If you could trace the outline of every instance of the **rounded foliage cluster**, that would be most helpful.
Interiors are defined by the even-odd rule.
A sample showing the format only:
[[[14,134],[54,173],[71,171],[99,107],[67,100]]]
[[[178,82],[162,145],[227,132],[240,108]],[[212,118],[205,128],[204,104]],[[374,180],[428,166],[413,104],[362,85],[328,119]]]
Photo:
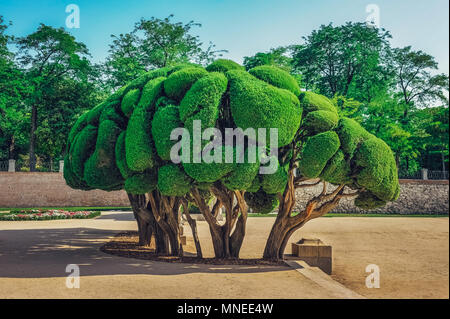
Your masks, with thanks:
[[[265,193],[265,192],[261,190],[255,193],[248,192],[243,195],[249,207],[252,211],[252,213],[267,214],[271,212],[279,205],[279,201],[277,195]]]
[[[298,96],[304,111],[301,129],[305,137],[301,143],[301,151],[299,157],[299,173],[306,178],[319,178],[330,183],[350,185],[350,188],[364,190],[355,201],[356,205],[365,209],[370,209],[384,205],[388,201],[397,199],[399,192],[398,175],[394,157],[389,147],[380,139],[366,131],[359,123],[352,119],[339,116],[337,108],[327,97],[311,92],[303,92]]]

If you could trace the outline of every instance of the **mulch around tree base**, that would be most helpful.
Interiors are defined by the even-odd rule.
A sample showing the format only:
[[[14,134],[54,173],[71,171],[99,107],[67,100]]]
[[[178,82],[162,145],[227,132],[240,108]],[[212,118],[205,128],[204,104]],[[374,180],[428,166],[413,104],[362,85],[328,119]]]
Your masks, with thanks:
[[[155,254],[154,239],[149,246],[140,246],[138,233],[134,231],[126,231],[118,234],[100,248],[101,251],[108,254],[129,258],[133,258],[163,262],[180,263],[193,263],[202,264],[225,265],[266,265],[271,266],[275,265],[288,267],[283,261],[273,262],[261,259],[233,259],[200,258],[188,256],[179,257],[175,256],[159,256]],[[192,252],[185,252],[185,254],[194,255]],[[190,244],[188,238],[188,245]]]

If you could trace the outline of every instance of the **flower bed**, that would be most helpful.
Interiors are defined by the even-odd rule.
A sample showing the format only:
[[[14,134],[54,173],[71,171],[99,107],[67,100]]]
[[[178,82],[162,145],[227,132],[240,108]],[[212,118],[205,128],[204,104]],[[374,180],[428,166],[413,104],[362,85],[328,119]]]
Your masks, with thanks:
[[[60,210],[13,210],[8,213],[0,214],[0,221],[7,221],[42,220],[67,219],[84,219],[98,217],[101,213],[98,211],[77,211],[73,212]]]

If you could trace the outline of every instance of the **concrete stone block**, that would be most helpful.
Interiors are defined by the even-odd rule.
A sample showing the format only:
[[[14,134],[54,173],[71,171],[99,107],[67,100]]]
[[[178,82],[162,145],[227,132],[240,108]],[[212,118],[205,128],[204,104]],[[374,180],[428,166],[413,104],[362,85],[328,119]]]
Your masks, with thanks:
[[[309,264],[311,266],[320,268],[323,271],[328,274],[332,274],[332,247],[323,243],[320,239],[312,238],[304,238],[296,243],[292,243],[292,255],[295,256]]]

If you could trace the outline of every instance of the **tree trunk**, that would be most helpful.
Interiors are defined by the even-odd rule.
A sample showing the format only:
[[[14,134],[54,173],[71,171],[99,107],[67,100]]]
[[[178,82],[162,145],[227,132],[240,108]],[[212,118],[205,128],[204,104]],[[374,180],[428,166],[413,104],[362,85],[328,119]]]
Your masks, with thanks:
[[[231,244],[229,248],[231,257],[235,258],[239,258],[239,255],[245,235],[246,224],[247,216],[245,216],[241,215],[238,220],[236,224],[235,230],[231,236],[229,244]]]
[[[267,240],[263,255],[263,259],[274,261],[278,261],[278,260],[283,258],[283,252],[281,252],[281,246],[285,239],[288,232],[288,227],[286,218],[281,216],[282,215],[277,215],[276,221],[274,223],[269,236]]]
[[[237,202],[237,206],[240,211],[240,215],[237,220],[235,228],[231,236],[229,246],[230,244],[230,252],[231,256],[235,258],[239,258],[240,250],[245,236],[248,207],[244,199],[244,192],[235,191],[235,194]]]
[[[445,170],[446,172],[445,163],[445,159],[444,152],[442,152],[441,155],[442,163],[443,179],[445,179]]]
[[[215,185],[218,187],[213,187],[213,193],[216,195],[217,201],[212,211],[201,197],[197,189],[193,189],[192,195],[199,209],[209,226],[213,246],[215,255],[215,258],[239,258],[239,253],[244,239],[247,216],[247,207],[243,198],[243,194],[238,191],[234,193],[225,189],[219,185]],[[226,214],[226,219],[224,224],[220,225],[217,220],[216,210],[220,208],[223,204]],[[237,200],[237,205],[233,207],[234,197],[235,195]],[[234,231],[233,228],[235,221],[236,223]],[[238,219],[239,212],[241,213]]]
[[[142,246],[150,246],[153,232],[153,225],[145,221],[136,214],[135,213],[135,217],[138,225],[139,241],[139,245]]]
[[[290,171],[290,176],[288,184],[283,194],[280,199],[279,211],[275,222],[273,226],[265,247],[263,258],[268,260],[275,261],[283,259],[286,246],[292,234],[310,220],[324,215],[337,206],[341,198],[355,196],[360,192],[344,194],[344,184],[339,185],[334,191],[329,194],[326,191],[327,187],[325,181],[323,190],[321,194],[310,199],[306,205],[305,209],[293,217],[292,214],[295,202],[295,185],[292,171]],[[301,187],[309,187],[316,184],[306,184]]]
[[[36,168],[36,162],[35,149],[36,137],[35,132],[37,128],[37,106],[32,104],[31,121],[30,137],[29,154],[29,164],[30,172],[34,172]]]
[[[203,258],[203,256],[200,242],[197,229],[197,225],[196,220],[193,219],[190,214],[189,209],[189,204],[187,200],[183,198],[182,202],[183,208],[183,213],[184,213],[189,224],[192,232],[193,238],[196,248],[197,257],[199,258]]]
[[[180,235],[178,218],[180,203],[180,198],[163,196],[156,190],[148,194],[150,207],[155,220],[158,225],[166,235],[170,244],[170,254],[173,256],[182,256],[183,252]]]
[[[149,211],[145,195],[133,195],[128,193],[128,195],[138,227],[139,239],[139,245],[145,246],[149,246],[151,242],[152,234],[155,238],[155,254],[167,255],[169,252],[169,248],[167,235],[165,234],[156,222],[151,211]]]
[[[11,135],[10,145],[8,151],[8,159],[14,159],[15,143],[15,139],[14,134],[12,137]]]

